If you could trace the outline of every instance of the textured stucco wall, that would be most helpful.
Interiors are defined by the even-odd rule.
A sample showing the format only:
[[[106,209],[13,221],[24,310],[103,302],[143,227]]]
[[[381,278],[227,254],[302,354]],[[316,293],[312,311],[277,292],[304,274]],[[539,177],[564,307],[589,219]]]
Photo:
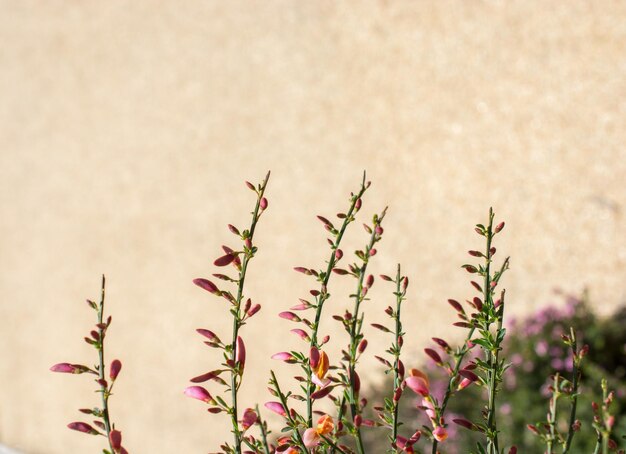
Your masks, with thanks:
[[[605,311],[626,300],[626,128],[626,3],[622,1],[347,1],[180,1],[0,1],[0,358],[0,441],[29,453],[96,452],[97,441],[63,428],[79,416],[75,409],[97,403],[88,379],[48,373],[50,364],[92,358],[92,351],[80,341],[93,322],[83,298],[97,298],[100,272],[108,274],[108,309],[114,316],[107,352],[125,362],[111,405],[131,453],[206,452],[227,436],[225,418],[207,416],[201,405],[181,396],[188,378],[209,369],[218,359],[203,347],[193,328],[210,327],[224,334],[229,328],[225,307],[193,286],[190,279],[212,273],[210,263],[229,236],[225,223],[247,223],[252,199],[241,180],[259,180],[269,168],[273,171],[268,191],[271,206],[258,231],[259,254],[251,266],[249,292],[265,309],[243,331],[250,344],[250,371],[243,389],[244,405],[264,399],[270,353],[299,345],[285,334],[292,326],[275,315],[307,292],[309,281],[289,270],[295,265],[321,266],[326,254],[324,234],[314,214],[332,215],[345,207],[349,191],[357,188],[363,168],[374,183],[364,202],[364,215],[390,204],[385,236],[371,269],[389,274],[400,260],[413,281],[406,310],[407,352],[416,352],[431,335],[454,337],[445,298],[469,296],[467,277],[458,267],[466,261],[466,250],[479,244],[472,228],[492,205],[508,227],[498,250],[512,256],[512,269],[505,279],[512,314],[522,314],[551,300],[555,286],[575,292],[588,285],[594,302]],[[389,289],[378,282],[371,294],[372,318],[390,302]],[[349,290],[340,284],[328,309],[341,313]],[[348,252],[366,240],[359,226],[347,234]],[[363,381],[372,382],[380,368],[366,361]],[[329,321],[324,327],[341,346],[346,340]]]

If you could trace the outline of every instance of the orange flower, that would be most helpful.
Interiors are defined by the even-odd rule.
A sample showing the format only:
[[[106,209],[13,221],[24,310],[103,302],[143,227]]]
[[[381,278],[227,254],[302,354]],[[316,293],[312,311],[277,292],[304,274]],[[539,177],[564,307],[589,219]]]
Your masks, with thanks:
[[[321,435],[325,435],[331,433],[334,428],[334,424],[332,419],[329,415],[325,415],[318,419],[317,427],[308,429],[304,432],[303,437],[303,441],[306,447],[313,447],[318,445],[321,439]]]
[[[329,369],[329,359],[326,353],[322,351],[319,351],[319,358],[317,362],[313,368],[312,366],[312,375],[311,379],[317,386],[324,387],[331,381],[325,377]]]

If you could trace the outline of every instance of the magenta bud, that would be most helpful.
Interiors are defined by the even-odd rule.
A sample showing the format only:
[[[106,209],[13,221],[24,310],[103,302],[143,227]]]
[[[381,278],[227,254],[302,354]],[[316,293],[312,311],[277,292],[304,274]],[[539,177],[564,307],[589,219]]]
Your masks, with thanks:
[[[448,299],[448,303],[458,312],[461,313],[465,313],[465,312],[460,303],[457,301],[453,299]]]
[[[358,352],[362,354],[366,349],[368,344],[368,342],[366,339],[362,339],[358,346]]]
[[[85,433],[94,435],[98,435],[100,433],[88,424],[83,422],[71,422],[73,423],[69,423],[67,427],[72,430],[74,430]]]
[[[393,281],[393,279],[387,275],[381,274],[380,277],[382,279],[385,281]]]
[[[258,422],[258,416],[255,411],[251,408],[247,408],[244,412],[242,420],[242,424],[244,431],[246,430],[253,425]]]
[[[73,365],[68,363],[60,363],[52,366],[50,369],[52,372],[67,373],[80,373],[82,372],[77,372],[77,368]]]
[[[271,356],[271,360],[272,359],[283,361],[288,363],[292,363],[296,362],[296,358],[290,353],[286,352],[280,352]]]
[[[121,361],[117,359],[116,359],[114,360],[113,360],[110,366],[109,377],[110,375],[111,380],[115,380],[121,371],[122,365]]]
[[[254,185],[248,181],[245,182],[245,183],[248,188],[254,191],[256,191],[256,189]]]
[[[373,257],[374,256],[377,254],[377,249],[373,248],[369,250],[369,256]]]
[[[467,272],[473,274],[478,272],[477,268],[471,265],[463,265],[462,268],[464,268]]]
[[[443,339],[434,337],[434,338],[431,339],[447,352],[451,350],[451,349],[448,343],[444,340]]]
[[[470,256],[477,257],[481,257],[484,255],[480,252],[475,250],[471,250],[467,252]]]
[[[362,200],[360,198],[356,200],[355,205],[355,209],[358,210],[361,208],[362,204]]]
[[[401,347],[403,346],[403,336],[398,336],[398,346]]]
[[[196,329],[196,332],[207,338],[212,341],[216,342],[220,342],[220,340],[216,334],[209,330],[205,329]]]
[[[240,235],[240,231],[233,225],[232,224],[228,224],[228,227],[229,229],[233,234]]]
[[[384,230],[380,225],[377,225],[375,228],[375,230],[376,234],[380,236],[381,235],[383,234]]]
[[[261,306],[260,304],[256,304],[247,311],[248,318],[249,317],[251,317],[261,310]]]
[[[217,286],[210,281],[206,279],[201,278],[193,279],[193,283],[198,286],[207,291],[214,294],[219,292],[219,290]]]
[[[236,361],[239,365],[242,371],[244,369],[246,358],[246,352],[245,345],[242,338],[239,336],[237,337],[236,346]]]
[[[232,263],[235,259],[235,255],[231,253],[228,253],[218,258],[214,261],[214,265],[219,267],[223,267],[228,265]]]
[[[477,291],[482,292],[482,288],[477,282],[473,281],[471,281],[471,284]]]
[[[326,386],[311,394],[311,398],[314,399],[320,399],[329,395],[332,390],[333,390],[333,386]]]
[[[320,341],[320,346],[325,344],[329,342],[330,338],[330,337],[331,336],[327,335],[323,337],[321,343]]]
[[[308,335],[304,330],[300,329],[292,329],[291,332],[297,334],[300,338],[304,340],[308,340],[310,339]]]
[[[246,313],[250,310],[252,303],[251,299],[249,297],[244,304],[244,309],[243,309]]]
[[[472,430],[474,426],[474,424],[467,420],[462,418],[456,418],[458,419],[453,419],[453,422],[458,425],[459,425],[467,429]]]
[[[374,276],[370,274],[367,278],[366,285],[367,287],[371,287],[373,285],[374,281]]]
[[[503,221],[497,225],[495,229],[495,233],[499,233],[504,227],[505,226],[505,222]]]
[[[406,291],[409,284],[409,278],[405,276],[402,281],[402,287],[403,291]]]
[[[253,246],[252,244],[252,240],[250,238],[246,238],[244,242],[245,246],[248,250],[251,250]]]
[[[442,360],[440,356],[435,350],[429,348],[425,348],[424,351],[435,363],[439,365],[442,364]]]
[[[355,427],[359,428],[362,424],[363,420],[361,415],[359,414],[357,414],[354,418],[354,423]]]
[[[286,412],[285,409],[281,403],[271,401],[273,402],[266,402],[264,405],[266,408],[281,416],[286,416]]]
[[[401,378],[402,377],[405,375],[405,368],[403,362],[400,360],[398,360],[398,374]]]
[[[192,386],[185,389],[184,394],[189,397],[202,401],[206,403],[212,403],[213,399],[209,392],[205,388],[201,386]]]
[[[397,402],[399,401],[401,397],[403,392],[403,388],[401,386],[397,388],[396,389],[394,392],[393,399],[396,403]]]
[[[279,312],[279,317],[290,321],[298,322],[302,319],[292,312],[288,311],[284,311],[280,313]]]
[[[301,273],[308,275],[310,275],[312,274],[310,270],[308,268],[302,267],[294,267],[294,270]]]
[[[109,439],[111,443],[112,448],[116,451],[121,450],[122,435],[120,431],[114,429],[114,430],[111,431],[109,435]]]
[[[335,252],[335,257],[337,261],[341,259],[343,257],[343,253],[341,249],[337,249]]]
[[[268,201],[264,196],[260,201],[259,205],[262,210],[265,210],[268,206]]]
[[[320,353],[318,349],[314,346],[310,347],[309,362],[310,366],[312,369],[316,369],[319,363],[320,357]]]

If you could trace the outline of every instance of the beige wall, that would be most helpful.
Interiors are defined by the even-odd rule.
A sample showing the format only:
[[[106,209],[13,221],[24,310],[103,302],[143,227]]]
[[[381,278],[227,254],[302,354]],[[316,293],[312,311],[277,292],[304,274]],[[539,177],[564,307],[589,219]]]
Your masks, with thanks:
[[[309,282],[289,270],[295,265],[321,265],[326,254],[324,234],[313,215],[332,215],[345,207],[349,191],[356,188],[364,168],[373,182],[362,212],[367,215],[390,204],[385,236],[373,266],[375,273],[391,272],[400,260],[413,281],[407,306],[408,352],[417,352],[430,335],[454,337],[445,298],[469,296],[466,274],[460,270],[466,250],[479,244],[473,229],[492,205],[508,227],[498,250],[513,257],[507,282],[511,313],[522,314],[552,299],[555,286],[575,292],[588,285],[594,301],[603,312],[626,300],[626,128],[626,3],[621,1],[423,1],[332,2],[328,1],[56,1],[0,2],[0,242],[0,440],[29,453],[97,452],[97,441],[63,428],[79,416],[75,409],[97,403],[88,378],[49,374],[48,366],[61,361],[86,361],[94,356],[81,340],[93,322],[83,298],[97,298],[100,272],[109,277],[108,310],[115,315],[107,350],[125,363],[111,406],[131,453],[206,452],[227,436],[224,418],[208,416],[200,404],[181,395],[188,378],[205,371],[217,360],[192,331],[199,326],[227,333],[226,307],[191,285],[192,278],[208,275],[220,244],[231,239],[224,224],[247,222],[252,200],[241,180],[258,180],[271,168],[270,208],[258,231],[259,255],[250,268],[249,294],[265,307],[244,331],[251,355],[243,404],[263,399],[269,367],[269,354],[299,344],[285,334],[292,326],[275,315],[307,292]],[[391,295],[379,282],[372,293],[371,318],[380,316]],[[341,286],[328,308],[340,313],[349,290]],[[348,235],[349,251],[366,240],[359,226]],[[346,340],[330,321],[323,326],[340,346]],[[372,375],[381,369],[366,362]],[[422,360],[420,352],[406,362]]]

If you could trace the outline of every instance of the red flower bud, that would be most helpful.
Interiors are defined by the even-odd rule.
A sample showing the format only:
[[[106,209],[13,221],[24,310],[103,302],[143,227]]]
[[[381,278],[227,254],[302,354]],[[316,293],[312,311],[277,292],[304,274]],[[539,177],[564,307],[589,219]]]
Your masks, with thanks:
[[[246,352],[245,345],[241,337],[239,336],[237,337],[236,346],[236,362],[240,365],[241,371],[244,368],[246,359]]]
[[[495,233],[499,233],[504,227],[505,226],[505,222],[503,221],[497,225],[495,229]]]
[[[71,422],[73,423],[69,423],[67,427],[70,429],[85,433],[94,435],[98,435],[100,433],[88,424],[83,422]]]
[[[219,293],[219,290],[217,286],[210,281],[206,279],[201,278],[193,279],[193,283],[198,286],[211,293],[216,294],[214,293]]]
[[[439,365],[442,364],[442,360],[440,356],[435,350],[429,348],[425,348],[424,351],[435,363]]]
[[[122,365],[121,361],[120,361],[116,359],[112,361],[110,368],[109,374],[110,378],[114,381],[117,377],[118,376],[120,371],[121,371]]]
[[[121,448],[122,436],[121,432],[115,429],[110,432],[109,437],[111,444],[112,448],[117,451]]]
[[[365,339],[363,339],[359,344],[358,348],[358,352],[361,353],[363,353],[367,347],[368,343],[369,342]]]
[[[265,210],[268,206],[268,201],[264,196],[260,201],[259,205],[261,209],[261,210]]]
[[[231,253],[228,253],[218,258],[214,261],[214,265],[217,266],[221,267],[226,266],[233,262],[235,259],[235,255]]]

